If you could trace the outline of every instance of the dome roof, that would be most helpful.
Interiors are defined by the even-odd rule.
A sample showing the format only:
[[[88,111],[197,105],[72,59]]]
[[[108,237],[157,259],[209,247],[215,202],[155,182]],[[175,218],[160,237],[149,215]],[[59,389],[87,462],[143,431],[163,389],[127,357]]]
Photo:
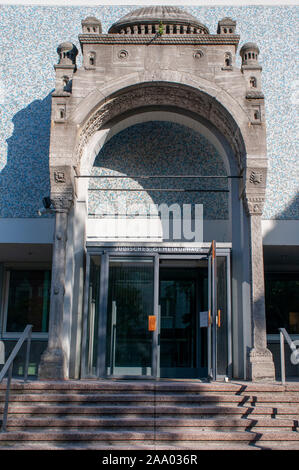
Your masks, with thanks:
[[[78,50],[76,46],[70,42],[62,42],[57,48],[57,52],[59,56],[59,63],[61,64],[65,64],[69,65],[71,61],[74,65],[76,61],[76,57],[78,53]]]
[[[231,25],[235,25],[236,23],[236,21],[229,17],[224,17],[223,19],[219,21],[220,24],[224,24],[229,25],[227,24]]]
[[[57,48],[57,51],[68,51],[72,50],[75,46],[70,42],[65,42],[61,43]]]
[[[158,25],[162,21],[163,25],[177,25],[190,27],[194,28],[192,32],[200,32],[205,34],[209,34],[208,28],[199,22],[196,17],[176,7],[168,6],[153,6],[151,7],[145,7],[134,10],[121,18],[111,26],[108,32],[111,33],[119,33],[130,27],[145,25]],[[191,30],[185,32],[190,32]]]
[[[96,17],[90,16],[88,17],[87,17],[83,20],[82,21],[82,25],[83,23],[86,24],[99,24],[101,23]]]
[[[240,55],[241,54],[246,51],[249,50],[253,50],[257,51],[258,55],[260,53],[259,48],[256,43],[250,42],[246,43],[242,46],[242,47],[240,51]]]

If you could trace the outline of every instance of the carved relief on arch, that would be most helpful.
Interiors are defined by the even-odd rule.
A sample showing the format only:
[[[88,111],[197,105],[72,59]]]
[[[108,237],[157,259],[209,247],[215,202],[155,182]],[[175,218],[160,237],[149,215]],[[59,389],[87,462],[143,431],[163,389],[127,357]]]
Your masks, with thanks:
[[[245,149],[240,129],[229,113],[212,97],[204,93],[191,90],[184,87],[160,85],[154,85],[135,88],[118,95],[113,96],[94,112],[87,121],[81,131],[76,151],[77,159],[78,163],[81,159],[84,148],[91,136],[110,120],[127,111],[139,108],[145,106],[174,106],[195,113],[209,121],[218,129],[227,140],[230,145],[235,156],[239,167],[245,166]]]
[[[51,190],[50,197],[54,211],[59,212],[67,212],[70,208],[73,202],[74,195],[73,182],[73,170],[70,166],[64,165],[55,166],[50,166],[50,180]]]
[[[261,216],[263,212],[264,203],[265,201],[265,197],[261,196],[253,196],[243,195],[243,200],[245,208],[247,215],[252,216]]]
[[[248,193],[248,191],[256,193],[256,191],[264,191],[266,187],[267,167],[249,167],[247,168],[246,183],[246,188]]]

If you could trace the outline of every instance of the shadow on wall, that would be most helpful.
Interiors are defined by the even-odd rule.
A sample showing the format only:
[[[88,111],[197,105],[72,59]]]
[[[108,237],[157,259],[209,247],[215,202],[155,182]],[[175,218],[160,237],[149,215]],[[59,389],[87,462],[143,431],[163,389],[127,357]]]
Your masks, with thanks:
[[[7,163],[0,174],[0,217],[37,217],[37,210],[41,205],[43,197],[49,195],[50,189],[49,162],[49,149],[51,117],[51,92],[42,100],[36,100],[31,103],[25,108],[15,114],[12,120],[14,127],[12,136],[7,139],[8,148],[7,153]]]

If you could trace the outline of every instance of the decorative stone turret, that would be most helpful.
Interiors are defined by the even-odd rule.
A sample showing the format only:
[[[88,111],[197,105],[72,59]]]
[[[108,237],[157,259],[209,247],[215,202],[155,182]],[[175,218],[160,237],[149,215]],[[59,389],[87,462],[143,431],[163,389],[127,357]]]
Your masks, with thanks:
[[[258,61],[259,51],[260,53],[258,46],[254,43],[249,42],[243,45],[240,51],[240,55],[242,59],[242,70],[245,69],[257,69],[261,70],[263,68],[259,65]]]
[[[70,42],[64,42],[58,46],[57,51],[59,58],[58,64],[54,65],[54,67],[56,74],[55,86],[55,90],[52,95],[54,97],[60,97],[59,103],[54,100],[53,105],[53,109],[54,119],[58,122],[64,122],[66,119],[66,100],[62,98],[70,96],[72,88],[72,80],[73,74],[76,70],[76,59],[78,52],[78,50],[76,46]]]
[[[71,66],[76,65],[76,57],[78,53],[78,50],[75,45],[69,42],[65,42],[61,44],[57,47],[57,52],[59,56],[59,60],[58,64],[61,66]]]
[[[90,16],[81,21],[82,29],[83,34],[102,34],[102,27],[101,23],[97,18],[93,17]]]
[[[246,90],[247,88],[246,98],[251,99],[260,99],[264,97],[264,96],[261,90],[261,74],[262,68],[258,61],[258,58],[260,50],[256,44],[251,42],[243,45],[240,51],[240,55],[242,60],[241,70],[243,74],[246,81]],[[258,118],[258,113],[255,113],[253,117],[254,117],[253,122],[259,122],[260,116]]]
[[[228,17],[226,17],[224,18],[218,22],[217,34],[235,34],[236,26],[236,21],[235,21]]]

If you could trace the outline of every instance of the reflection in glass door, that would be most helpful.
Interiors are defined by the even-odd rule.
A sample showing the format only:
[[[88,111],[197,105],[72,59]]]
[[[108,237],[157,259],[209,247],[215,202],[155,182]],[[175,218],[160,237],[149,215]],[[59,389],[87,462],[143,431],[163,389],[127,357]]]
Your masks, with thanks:
[[[106,341],[106,368],[108,376],[117,375],[151,376],[152,372],[152,333],[148,327],[148,317],[154,315],[154,258],[123,257],[115,258],[111,257],[109,264],[109,278]]]
[[[98,352],[98,344],[100,301],[101,264],[101,256],[87,256],[86,269],[85,291],[84,295],[85,299],[84,310],[83,331],[82,350],[83,357],[81,365],[83,377],[93,377],[97,374]]]
[[[230,377],[231,373],[230,318],[230,302],[229,263],[229,256],[216,256],[216,243],[212,242],[210,251],[208,256],[209,266],[209,317],[208,340],[208,369],[209,377],[214,380],[225,376]]]
[[[205,304],[207,296],[205,293],[205,281],[207,277],[207,268],[174,267],[169,268],[160,268],[160,292],[159,296],[160,310],[160,376],[172,378],[203,377],[207,375],[205,351],[206,339],[206,331],[199,328],[199,311],[205,309]]]
[[[223,256],[217,256],[217,324],[216,329],[217,327],[217,376],[221,377],[230,375],[228,367],[228,348],[229,344],[228,337],[228,313],[227,304],[228,306],[227,297],[227,258]]]

